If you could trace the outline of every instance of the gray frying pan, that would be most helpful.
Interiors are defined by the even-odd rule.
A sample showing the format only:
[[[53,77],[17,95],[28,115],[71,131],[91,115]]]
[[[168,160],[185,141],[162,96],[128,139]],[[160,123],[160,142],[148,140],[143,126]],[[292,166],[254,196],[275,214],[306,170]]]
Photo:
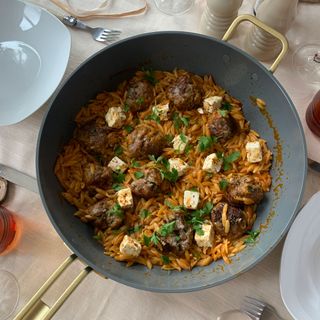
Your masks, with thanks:
[[[232,45],[203,35],[183,32],[158,32],[139,35],[119,42],[102,50],[81,64],[63,84],[57,92],[43,121],[38,140],[36,164],[38,181],[41,197],[48,216],[61,238],[74,253],[71,260],[76,256],[88,266],[87,271],[94,270],[103,276],[139,289],[161,292],[184,292],[208,288],[225,282],[248,270],[270,253],[287,231],[295,216],[303,193],[306,174],[306,147],[303,130],[297,113],[293,104],[285,91],[270,71],[250,56]],[[145,266],[137,265],[127,268],[124,263],[120,263],[103,254],[103,249],[92,236],[93,232],[91,227],[81,222],[74,215],[75,208],[61,198],[62,189],[53,171],[56,159],[63,146],[70,138],[75,127],[74,119],[79,109],[99,92],[105,90],[113,90],[122,81],[129,78],[142,66],[150,66],[154,69],[167,70],[182,68],[197,74],[212,74],[217,83],[228,90],[231,94],[243,102],[245,116],[266,141],[275,155],[272,169],[273,183],[271,190],[259,207],[259,213],[255,225],[257,229],[262,223],[268,226],[262,232],[257,242],[243,250],[231,264],[227,265],[222,261],[218,261],[206,267],[197,267],[189,272],[168,272],[156,267],[149,271]],[[252,105],[251,96],[262,98],[267,103],[267,114],[262,114],[257,107]],[[229,37],[235,25],[244,20],[252,19],[255,24],[261,24],[250,16],[240,16],[225,37]],[[280,59],[271,67],[273,71]]]

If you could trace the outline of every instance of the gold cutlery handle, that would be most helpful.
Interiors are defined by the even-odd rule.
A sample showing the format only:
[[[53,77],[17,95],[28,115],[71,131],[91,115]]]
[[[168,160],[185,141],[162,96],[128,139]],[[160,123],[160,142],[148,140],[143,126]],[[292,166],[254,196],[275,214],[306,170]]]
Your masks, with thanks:
[[[70,295],[84,279],[92,270],[92,268],[88,266],[83,269],[80,273],[67,288],[52,306],[50,307],[43,302],[41,298],[47,291],[55,282],[56,280],[77,258],[76,254],[72,254],[59,266],[41,287],[33,296],[29,301],[20,311],[13,320],[46,320],[50,319],[55,314]]]
[[[278,56],[269,69],[270,73],[274,73],[278,66],[281,61],[287,52],[289,46],[286,37],[279,32],[264,23],[252,15],[246,14],[237,17],[232,23],[224,35],[222,39],[224,41],[228,41],[231,37],[237,27],[241,22],[248,21],[275,37],[281,42],[282,46],[282,48]]]

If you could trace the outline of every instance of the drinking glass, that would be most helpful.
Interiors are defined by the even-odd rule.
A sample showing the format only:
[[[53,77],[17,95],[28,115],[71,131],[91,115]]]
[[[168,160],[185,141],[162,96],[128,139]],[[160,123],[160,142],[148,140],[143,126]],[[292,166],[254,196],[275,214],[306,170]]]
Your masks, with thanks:
[[[155,3],[158,9],[164,13],[170,15],[177,15],[185,13],[190,10],[194,2],[194,0],[154,0]]]
[[[17,235],[17,225],[12,213],[9,210],[2,206],[0,206],[0,255],[3,255],[10,251],[15,241],[14,241]]]
[[[12,315],[16,308],[19,300],[20,292],[19,286],[17,281],[13,274],[5,270],[0,270],[0,288],[1,292],[0,297],[0,320],[7,320]]]
[[[305,43],[298,47],[293,54],[292,59],[292,63],[298,75],[304,82],[312,84],[320,84],[320,42],[316,42]]]
[[[17,307],[20,292],[18,283],[16,279],[13,274],[5,270],[0,270],[0,320],[5,320],[9,318]],[[16,220],[14,216],[9,210],[2,206],[0,206],[0,257],[10,252],[14,248],[18,241],[19,237],[19,224]]]

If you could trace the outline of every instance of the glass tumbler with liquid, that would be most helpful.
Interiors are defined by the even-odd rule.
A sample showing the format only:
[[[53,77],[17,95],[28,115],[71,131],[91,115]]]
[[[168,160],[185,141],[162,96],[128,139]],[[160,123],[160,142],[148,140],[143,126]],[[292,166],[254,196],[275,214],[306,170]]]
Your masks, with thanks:
[[[308,126],[312,132],[316,135],[320,137],[320,90],[319,90],[309,105],[306,112],[306,121]]]
[[[8,252],[14,245],[15,240],[17,233],[17,225],[12,213],[9,210],[2,206],[0,206],[0,255],[2,255]]]

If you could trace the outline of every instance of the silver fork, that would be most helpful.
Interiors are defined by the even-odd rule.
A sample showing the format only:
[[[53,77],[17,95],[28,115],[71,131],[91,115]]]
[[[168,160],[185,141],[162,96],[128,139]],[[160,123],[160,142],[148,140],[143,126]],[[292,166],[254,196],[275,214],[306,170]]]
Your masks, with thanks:
[[[97,27],[94,28],[87,25],[73,16],[64,16],[61,20],[63,21],[62,22],[68,26],[77,28],[86,31],[90,32],[94,40],[108,44],[107,43],[117,40],[121,32],[120,30],[116,30],[108,29]]]
[[[250,297],[246,296],[244,300],[242,306],[242,311],[248,315],[252,320],[258,320],[262,319],[262,316],[266,316],[268,314],[279,320],[285,320],[279,316],[276,311],[274,307],[266,303],[255,298]]]

